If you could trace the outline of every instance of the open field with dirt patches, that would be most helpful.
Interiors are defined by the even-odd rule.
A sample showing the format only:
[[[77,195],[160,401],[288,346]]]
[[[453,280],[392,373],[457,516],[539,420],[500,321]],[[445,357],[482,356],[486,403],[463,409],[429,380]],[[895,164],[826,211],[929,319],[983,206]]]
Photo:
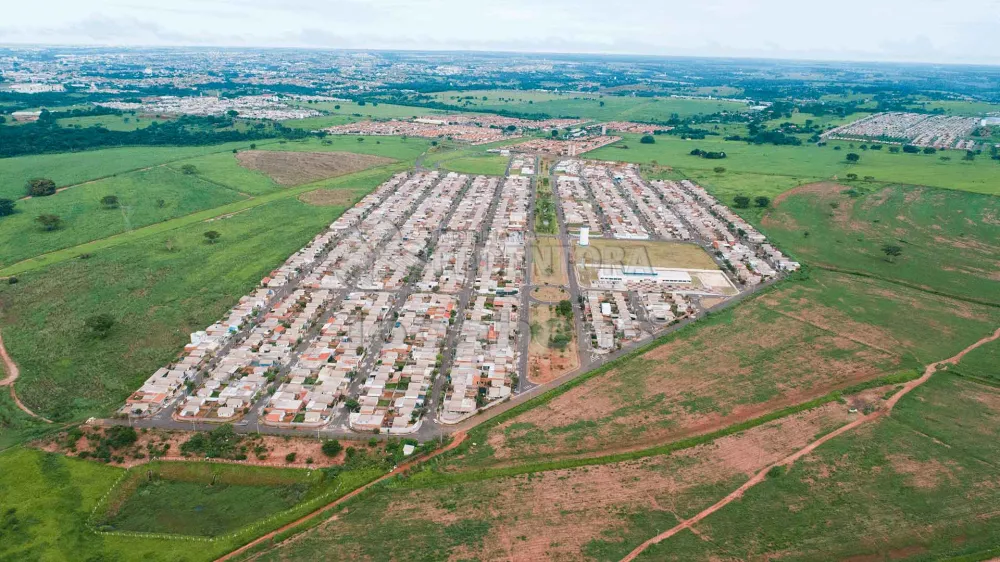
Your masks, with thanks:
[[[540,384],[551,381],[579,367],[578,341],[569,322],[555,313],[553,305],[531,304],[529,314],[531,341],[529,345],[528,379],[533,383]],[[573,336],[569,342],[556,344],[551,338],[561,332]]]
[[[250,150],[238,153],[237,158],[241,165],[249,169],[261,172],[282,186],[294,186],[352,173],[373,167],[393,163],[392,159],[377,156],[344,152],[299,152]]]
[[[952,354],[1000,322],[1000,309],[955,301],[878,281],[816,270],[809,280],[785,283],[746,302],[665,338],[664,343],[640,356],[584,380],[545,402],[488,430],[484,446],[461,462],[476,466],[508,465],[551,458],[586,456],[650,447],[729,426],[888,373],[911,369]]]
[[[863,183],[841,184],[827,182],[801,186],[776,198],[774,208],[762,217],[761,226],[776,244],[801,261],[895,279],[929,290],[989,302],[1000,303],[997,287],[1000,282],[1000,198],[952,191],[906,186],[882,186]],[[887,244],[899,246],[902,253],[897,257],[887,257],[881,249]]]
[[[695,244],[678,242],[592,239],[587,247],[573,244],[572,249],[575,263],[635,266],[687,269],[702,269],[719,270],[718,266],[702,248]]]
[[[532,265],[531,280],[533,285],[556,285],[563,286],[568,285],[569,281],[566,265],[566,249],[562,245],[560,239],[552,237],[538,237],[532,243]]]
[[[309,559],[334,549],[347,559],[390,560],[461,560],[473,557],[479,560],[617,560],[646,537],[700,511],[749,478],[755,472],[856,417],[848,412],[850,405],[831,403],[706,444],[663,456],[610,464],[494,478],[476,473],[444,473],[426,470],[351,503],[332,521],[262,558],[266,560]],[[856,398],[877,404],[886,389],[873,389]],[[382,524],[369,524],[376,515]]]
[[[787,469],[748,491],[740,501],[733,502],[695,526],[696,535],[685,531],[652,547],[636,560],[714,560],[723,559],[799,561],[814,560],[943,560],[955,556],[970,555],[962,560],[986,560],[1000,553],[995,549],[1000,539],[1000,483],[996,471],[1000,450],[995,437],[1000,429],[1000,389],[972,382],[942,371],[901,400],[890,417],[837,437]],[[964,361],[951,369],[961,369]]]

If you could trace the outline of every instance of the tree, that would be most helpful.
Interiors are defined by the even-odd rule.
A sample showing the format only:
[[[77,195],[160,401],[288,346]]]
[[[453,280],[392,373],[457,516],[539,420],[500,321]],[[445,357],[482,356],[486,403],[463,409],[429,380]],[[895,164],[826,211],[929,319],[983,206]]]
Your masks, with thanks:
[[[115,195],[105,195],[100,201],[101,205],[106,209],[116,209],[120,207],[120,203],[119,198]]]
[[[558,314],[567,318],[571,318],[573,313],[572,310],[572,304],[570,300],[565,299],[560,301],[556,307],[556,310]]]
[[[43,229],[46,231],[53,231],[59,229],[62,223],[62,219],[58,215],[50,214],[43,214],[36,217],[35,221],[42,225]]]
[[[847,179],[852,181],[857,179],[857,177],[858,177],[856,173],[849,173],[845,175]]]
[[[718,174],[722,174],[726,172],[726,168],[720,166],[718,167],[713,168],[713,171]]]
[[[761,208],[765,208],[769,206],[770,202],[769,197],[763,196],[757,196],[754,200],[757,207]]]
[[[255,143],[251,143],[249,146],[250,149],[252,150],[256,149],[256,145],[257,146]]]
[[[53,180],[45,178],[32,178],[27,181],[26,187],[28,196],[37,197],[49,196],[55,194],[57,189]]]
[[[197,174],[198,170],[196,166],[192,164],[185,164],[181,166],[181,172],[186,175],[192,175]]]
[[[883,253],[887,256],[887,260],[891,262],[894,260],[892,259],[901,255],[903,250],[900,246],[893,244],[887,244],[882,247]]]
[[[285,462],[288,463],[294,463],[296,459],[297,455],[295,452],[289,452],[285,457]]]
[[[338,104],[339,105],[335,105],[334,108],[336,110],[340,110],[341,108],[342,107]]]
[[[231,118],[234,118],[238,116],[238,111],[234,110],[231,109],[226,112],[226,115]]]
[[[214,244],[222,235],[218,232],[213,230],[211,231],[204,232],[204,236],[209,244]]]
[[[553,129],[551,132],[551,136],[554,138],[555,138],[559,136],[559,133],[557,129]]]
[[[935,154],[937,150],[933,147],[926,147],[923,149],[923,153],[928,155]]]
[[[741,195],[733,197],[735,207],[741,209],[745,209],[749,208],[751,200],[749,196]]]
[[[641,137],[640,142],[642,144],[654,144],[655,142],[655,138],[651,135],[645,135]]]
[[[860,157],[861,156],[856,153],[848,153],[846,156],[846,160],[851,163],[856,163],[860,161]]]
[[[321,449],[324,455],[331,457],[335,457],[343,450],[343,446],[336,440],[327,440],[322,443]]]
[[[599,104],[600,107],[604,107],[605,106],[605,102],[604,101],[600,101]]]
[[[15,201],[10,199],[0,199],[0,217],[9,216],[15,214]]]
[[[85,321],[85,325],[93,334],[102,339],[108,335],[115,324],[115,320],[114,317],[107,313],[102,313],[88,317]]]

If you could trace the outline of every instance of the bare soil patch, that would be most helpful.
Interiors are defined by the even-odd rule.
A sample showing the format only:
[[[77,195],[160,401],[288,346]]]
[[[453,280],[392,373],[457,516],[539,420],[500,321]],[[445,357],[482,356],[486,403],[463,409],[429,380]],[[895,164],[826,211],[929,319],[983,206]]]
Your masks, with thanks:
[[[562,300],[569,298],[569,294],[565,289],[558,287],[547,286],[545,287],[536,287],[531,293],[532,298],[551,303],[557,303]]]
[[[532,382],[538,384],[545,384],[580,367],[576,335],[563,350],[558,349],[549,344],[549,337],[552,332],[551,324],[559,321],[548,305],[533,304],[530,308],[530,321],[532,325],[532,337],[529,347],[529,366],[528,379]]]
[[[343,175],[394,162],[394,160],[385,157],[344,152],[303,152],[251,150],[240,152],[235,156],[243,167],[263,173],[280,185],[291,186],[303,184]]]

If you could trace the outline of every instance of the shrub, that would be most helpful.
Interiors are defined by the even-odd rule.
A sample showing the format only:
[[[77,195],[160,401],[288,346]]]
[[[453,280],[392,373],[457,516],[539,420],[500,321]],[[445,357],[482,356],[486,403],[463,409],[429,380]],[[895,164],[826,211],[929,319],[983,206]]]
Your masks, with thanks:
[[[286,463],[293,463],[296,459],[297,456],[295,452],[291,452],[286,455],[285,458]]]
[[[339,442],[338,440],[327,440],[322,443],[321,449],[324,455],[331,457],[335,457],[343,450],[343,446]]]

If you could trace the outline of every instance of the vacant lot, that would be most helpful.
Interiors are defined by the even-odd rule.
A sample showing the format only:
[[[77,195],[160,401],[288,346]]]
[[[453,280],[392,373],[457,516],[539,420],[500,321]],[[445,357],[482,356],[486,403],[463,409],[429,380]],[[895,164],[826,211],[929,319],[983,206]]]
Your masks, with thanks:
[[[378,156],[341,152],[324,152],[320,153],[306,152],[268,151],[252,150],[240,152],[237,157],[241,165],[249,169],[259,171],[271,178],[277,183],[284,186],[294,186],[352,173],[373,167],[393,163],[392,159]]]
[[[775,207],[762,218],[762,226],[778,245],[802,261],[895,279],[927,289],[1000,304],[997,288],[1000,281],[1000,198],[938,189],[902,186],[871,186],[864,183],[840,184],[826,182],[799,187],[777,198]],[[897,245],[902,253],[896,258],[882,252],[885,245]]]
[[[333,206],[349,208],[360,200],[364,194],[354,190],[344,189],[317,189],[303,194],[298,199],[311,205],[322,206]]]
[[[498,176],[502,175],[506,172],[509,161],[508,157],[493,155],[477,155],[473,156],[458,157],[440,161],[440,167],[444,170],[473,175],[494,175]]]
[[[578,343],[571,322],[557,315],[554,310],[554,305],[531,304],[529,314],[531,337],[529,352],[528,377],[531,382],[541,384],[548,382],[579,367]],[[561,334],[571,338],[567,341],[557,338]]]
[[[574,259],[577,264],[595,264],[688,269],[702,269],[719,270],[718,266],[710,256],[700,246],[691,243],[602,239],[590,239],[590,246],[573,245]]]
[[[338,518],[267,556],[265,560],[311,559],[336,550],[346,559],[393,560],[459,560],[473,557],[479,560],[617,560],[644,539],[703,509],[748,479],[751,474],[851,419],[847,405],[830,404],[703,445],[659,457],[580,468],[492,478],[485,474],[443,474],[431,471],[420,472],[405,482],[347,504]]]
[[[742,500],[730,504],[695,527],[701,539],[686,531],[646,551],[640,560],[716,560],[722,557],[745,560],[936,560],[994,549],[1000,540],[1000,484],[995,467],[1000,460],[1000,448],[995,437],[1000,429],[1000,390],[941,372],[901,400],[890,417],[832,440],[792,466],[787,473],[764,482],[748,491]],[[981,560],[991,558],[986,555],[969,559]]]
[[[562,244],[560,239],[552,237],[537,237],[532,244],[532,263],[531,282],[535,285],[556,285],[563,286],[568,285],[569,281],[566,266],[566,249]]]
[[[557,396],[489,430],[485,446],[469,463],[506,464],[565,456],[590,456],[610,451],[640,449],[719,429],[887,373],[908,369],[949,356],[994,328],[1000,317],[996,308],[963,303],[878,281],[818,271],[808,281],[790,282],[665,338],[663,345],[562,390]]]

